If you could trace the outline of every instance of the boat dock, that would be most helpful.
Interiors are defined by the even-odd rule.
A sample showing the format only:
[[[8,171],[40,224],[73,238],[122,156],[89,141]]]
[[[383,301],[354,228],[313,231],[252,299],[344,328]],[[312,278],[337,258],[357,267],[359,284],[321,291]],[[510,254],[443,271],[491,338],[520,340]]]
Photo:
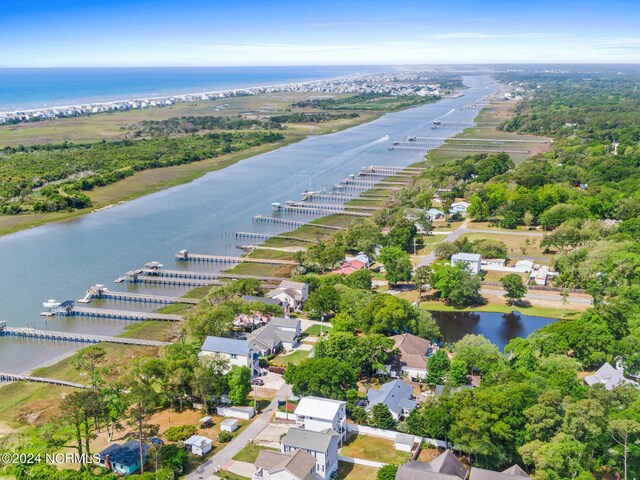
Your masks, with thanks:
[[[318,243],[316,240],[305,239],[297,237],[272,234],[250,232],[235,232],[236,238],[243,238],[266,239],[264,240],[273,238],[280,239],[296,241],[313,244]]]
[[[196,254],[188,252],[188,250],[182,250],[176,254],[176,259],[180,261],[190,261],[216,263],[229,263],[233,264],[244,263],[254,263],[272,265],[289,265],[293,266],[298,265],[298,262],[290,260],[274,259],[266,259],[247,257],[242,257],[222,256],[216,255]]]
[[[42,330],[31,328],[16,328],[6,326],[6,322],[0,322],[0,336],[9,336],[56,341],[76,342],[85,343],[109,343],[130,345],[160,347],[171,345],[171,343],[152,340],[137,339],[120,337],[106,336],[87,334],[79,334],[64,332]]]
[[[76,303],[88,303],[95,298],[100,299],[126,301],[161,304],[165,305],[178,303],[191,304],[198,304],[200,300],[181,297],[175,297],[144,294],[137,294],[126,292],[115,292],[108,290],[104,285],[99,284],[90,287],[84,297],[76,301]]]
[[[400,182],[381,180],[380,181],[361,179],[350,179],[346,180],[340,181],[340,185],[360,185],[372,187],[379,186],[406,186],[408,183],[408,181],[404,182]]]
[[[384,185],[366,185],[344,184],[338,184],[333,187],[338,191],[341,192],[345,190],[355,190],[360,192],[369,190],[374,189],[381,188],[385,190],[397,191],[401,189],[398,187],[387,187]]]
[[[403,172],[419,174],[425,170],[424,168],[416,167],[407,167],[374,165],[362,169],[363,172],[375,172],[386,173],[390,175],[397,174]],[[419,138],[415,137],[413,138]],[[424,137],[419,137],[420,138]]]
[[[458,137],[410,137],[416,140],[412,141],[408,140],[408,136],[404,141],[408,143],[420,143],[443,142],[475,142],[497,144],[519,143],[522,144],[548,144],[552,142],[550,140],[524,139],[488,138]]]
[[[308,222],[304,222],[291,220],[274,217],[268,217],[261,215],[256,215],[253,217],[253,221],[258,222],[271,223],[275,223],[292,226],[300,227],[305,226],[309,226],[329,229],[336,230],[344,230],[344,227],[334,226],[328,225],[316,224]]]
[[[87,387],[84,385],[75,383],[61,380],[38,377],[23,375],[0,372],[0,382],[6,382],[23,381],[39,383],[51,384],[60,386],[64,386],[74,388],[84,389]]]
[[[133,321],[162,321],[177,322],[182,320],[181,315],[166,314],[151,312],[130,311],[83,307],[76,306],[73,301],[66,301],[50,308],[47,312],[43,312],[43,315],[75,316]]]
[[[267,282],[281,282],[285,277],[261,276],[226,273],[201,272],[185,270],[171,270],[142,268],[127,273],[124,277],[120,277],[123,281],[127,281],[132,283],[141,282],[140,277],[150,278],[167,279],[177,279],[193,281],[196,280],[206,282],[207,285],[220,279],[247,279],[251,278]],[[172,316],[181,319],[177,314]],[[148,315],[161,315],[159,314],[148,314],[144,313]],[[100,309],[92,309],[95,310],[102,310]]]
[[[370,213],[359,212],[346,210],[340,205],[313,206],[313,204],[303,205],[295,205],[287,203],[279,206],[276,210],[275,206],[273,211],[303,214],[335,213],[352,216],[360,216],[364,217],[373,215]]]

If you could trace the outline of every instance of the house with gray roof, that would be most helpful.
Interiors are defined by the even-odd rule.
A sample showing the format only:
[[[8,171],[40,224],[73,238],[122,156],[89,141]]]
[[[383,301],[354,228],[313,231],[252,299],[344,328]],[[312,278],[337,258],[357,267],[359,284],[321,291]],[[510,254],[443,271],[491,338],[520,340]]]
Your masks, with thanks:
[[[457,458],[451,450],[447,450],[428,463],[413,460],[399,467],[396,475],[395,480],[464,480],[467,475],[467,469]]]
[[[261,355],[265,356],[283,349],[289,351],[298,346],[301,333],[301,322],[297,319],[274,318],[266,325],[256,330],[250,334],[249,339],[251,346]]]
[[[518,465],[513,465],[513,466],[501,472],[497,472],[474,467],[471,468],[469,480],[507,480],[528,479],[532,478]]]
[[[591,386],[602,383],[607,390],[611,390],[620,385],[627,384],[639,387],[638,383],[624,377],[622,368],[614,368],[610,363],[606,363],[592,375],[584,377],[584,381],[587,386]]]
[[[482,256],[478,254],[466,253],[458,253],[451,256],[451,265],[461,264],[465,265],[469,272],[474,275],[479,273],[481,269],[482,260]]]
[[[401,420],[410,414],[410,413],[416,406],[416,402],[413,398],[413,388],[401,380],[395,380],[385,383],[379,390],[370,389],[367,393],[367,403],[366,410],[370,412],[374,405],[382,403],[388,407],[391,414],[396,421]]]
[[[316,480],[315,472],[316,462],[315,458],[303,450],[295,450],[285,453],[267,450],[261,450],[254,463],[255,469],[253,476],[253,480]]]
[[[267,293],[267,297],[280,301],[284,307],[296,310],[301,310],[309,296],[309,291],[308,284],[299,282],[295,282],[287,280],[283,280],[277,288]]]
[[[322,479],[327,479],[331,478],[338,467],[338,451],[341,435],[332,430],[328,430],[321,432],[302,429],[300,428],[290,427],[286,435],[281,438],[281,452],[286,453],[298,450],[301,450],[315,457],[315,474]]]
[[[213,355],[228,360],[230,366],[247,366],[251,371],[253,376],[258,375],[259,371],[258,359],[259,354],[249,341],[223,337],[208,336],[205,340],[199,353],[200,358],[209,355]]]

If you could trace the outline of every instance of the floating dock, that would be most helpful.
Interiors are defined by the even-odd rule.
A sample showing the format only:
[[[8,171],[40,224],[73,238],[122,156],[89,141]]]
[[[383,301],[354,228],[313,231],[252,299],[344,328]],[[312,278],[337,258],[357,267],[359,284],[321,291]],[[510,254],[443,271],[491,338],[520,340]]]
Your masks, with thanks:
[[[100,299],[148,303],[161,304],[163,305],[179,303],[190,304],[198,304],[200,300],[188,298],[164,296],[145,294],[137,294],[126,292],[116,292],[108,290],[104,285],[99,284],[93,286],[88,289],[86,295],[82,298],[76,301],[76,303],[88,303],[95,298]]]
[[[272,265],[281,265],[294,266],[300,264],[297,262],[292,260],[274,259],[266,259],[247,257],[242,257],[222,256],[216,255],[196,254],[188,252],[188,250],[182,250],[176,254],[176,259],[180,261],[191,261],[198,262],[219,263],[233,264],[246,263],[254,263]]]
[[[5,322],[0,322],[0,336],[8,336],[56,341],[88,343],[109,343],[130,345],[160,347],[171,345],[171,343],[152,340],[137,339],[120,337],[106,336],[87,334],[77,334],[73,333],[42,330],[31,328],[21,328],[7,327]]]

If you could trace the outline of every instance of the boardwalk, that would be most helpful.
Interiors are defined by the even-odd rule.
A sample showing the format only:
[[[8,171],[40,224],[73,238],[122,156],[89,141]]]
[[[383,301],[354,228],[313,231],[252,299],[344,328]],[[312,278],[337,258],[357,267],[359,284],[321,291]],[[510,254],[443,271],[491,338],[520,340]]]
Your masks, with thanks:
[[[304,222],[285,219],[275,217],[271,217],[260,215],[255,215],[252,220],[256,222],[273,223],[277,223],[285,225],[300,227],[305,226],[309,226],[328,229],[335,230],[344,230],[344,227],[329,225],[318,224],[309,222]]]
[[[0,372],[0,382],[4,382],[23,381],[40,383],[51,384],[55,385],[83,389],[87,386],[80,384],[66,381],[32,376],[7,373]]]
[[[120,278],[133,283],[141,281],[140,278],[150,279],[154,277],[158,279],[168,278],[169,279],[181,279],[205,281],[214,281],[220,279],[255,279],[267,282],[281,282],[285,277],[266,276],[239,274],[224,272],[217,273],[209,272],[203,272],[184,270],[152,269],[146,268],[141,268],[127,273],[125,277]],[[149,315],[161,315],[159,314],[146,314]],[[96,311],[101,309],[92,309]]]
[[[365,217],[373,215],[370,213],[347,210],[342,205],[333,205],[319,206],[312,204],[299,205],[285,204],[278,207],[278,212],[286,212],[302,214],[306,214],[331,213],[338,213],[343,215]]]
[[[81,299],[77,300],[77,303],[88,303],[95,298],[108,300],[127,301],[145,303],[155,303],[164,305],[177,303],[192,304],[198,304],[200,300],[182,297],[175,297],[155,295],[145,294],[137,294],[126,292],[117,292],[111,291],[102,285],[96,285],[87,290],[87,294]]]
[[[316,240],[306,239],[298,237],[289,236],[283,235],[271,234],[252,232],[235,232],[236,238],[243,238],[266,239],[264,240],[273,238],[278,239],[288,240],[314,244],[319,242]]]
[[[274,259],[266,259],[247,257],[238,257],[214,255],[200,254],[190,253],[186,250],[182,250],[176,254],[176,259],[182,261],[206,262],[215,263],[254,263],[272,265],[289,265],[293,266],[298,265],[298,262],[292,260]]]
[[[0,336],[9,336],[47,340],[86,343],[108,343],[143,346],[160,347],[171,345],[170,342],[119,337],[95,335],[89,334],[81,334],[25,328],[3,327],[0,323]]]
[[[136,321],[148,321],[146,320],[178,322],[183,319],[180,315],[166,314],[151,312],[128,311],[74,306],[55,314],[67,316],[78,316],[96,318],[103,318]]]

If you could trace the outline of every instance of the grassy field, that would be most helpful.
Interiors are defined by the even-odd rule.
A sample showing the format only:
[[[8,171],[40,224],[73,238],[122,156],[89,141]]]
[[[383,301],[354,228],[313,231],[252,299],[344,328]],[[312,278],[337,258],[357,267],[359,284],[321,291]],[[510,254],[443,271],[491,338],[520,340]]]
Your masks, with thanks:
[[[474,311],[483,312],[511,313],[513,310],[526,315],[553,318],[561,318],[563,313],[563,309],[556,308],[533,306],[522,306],[518,305],[512,306],[504,304],[490,303],[486,305],[464,308],[456,308],[439,301],[424,301],[420,303],[420,308],[432,311],[449,311],[470,312]],[[564,318],[573,318],[577,316],[582,312],[567,308],[564,311]]]
[[[408,462],[408,453],[396,451],[392,440],[369,436],[359,435],[353,435],[348,438],[340,452],[341,455],[347,456],[385,463],[402,464]]]
[[[284,366],[291,364],[296,364],[309,357],[311,351],[303,350],[299,350],[287,355],[280,355],[274,358],[272,362],[277,365]]]
[[[275,449],[266,447],[250,443],[249,443],[233,457],[232,456],[233,460],[251,463],[254,463],[260,451],[265,450],[278,451]]]
[[[338,472],[335,480],[376,480],[378,469],[373,467],[358,465],[346,462],[339,461],[338,468]]]
[[[162,341],[172,341],[177,335],[181,325],[173,322],[145,321],[140,321],[138,322],[133,322],[125,327],[125,330],[117,336],[128,338],[133,338]]]
[[[539,245],[543,237],[539,236],[511,235],[507,234],[503,235],[498,232],[494,233],[476,232],[472,233],[467,233],[461,236],[466,238],[471,241],[482,239],[489,239],[503,242],[506,246],[508,256],[525,257],[529,256],[535,258],[535,263],[540,263],[540,259],[545,259],[549,265],[553,258],[553,254],[545,254],[543,250]]]
[[[313,336],[318,336],[322,333],[327,333],[332,328],[331,324],[327,323],[326,325],[314,324],[311,327],[304,331],[305,334]]]

